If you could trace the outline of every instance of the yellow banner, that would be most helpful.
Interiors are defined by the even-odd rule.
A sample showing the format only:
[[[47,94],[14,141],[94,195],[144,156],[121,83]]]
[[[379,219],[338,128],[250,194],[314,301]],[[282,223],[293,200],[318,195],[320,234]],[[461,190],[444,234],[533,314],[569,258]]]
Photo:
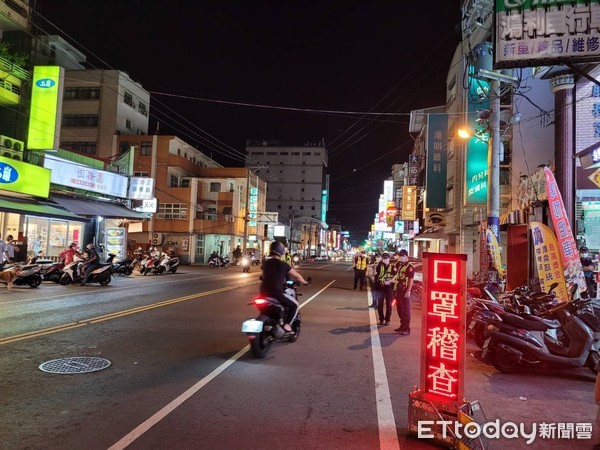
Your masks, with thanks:
[[[552,283],[557,282],[558,286],[554,291],[558,299],[563,302],[569,300],[567,288],[563,271],[563,267],[558,242],[552,230],[545,225],[539,222],[531,222],[529,225],[531,230],[534,246],[534,256],[542,290],[548,292]]]
[[[489,256],[493,266],[499,274],[499,278],[504,278],[504,270],[502,265],[499,245],[496,236],[489,227],[486,231],[486,238],[488,249]]]

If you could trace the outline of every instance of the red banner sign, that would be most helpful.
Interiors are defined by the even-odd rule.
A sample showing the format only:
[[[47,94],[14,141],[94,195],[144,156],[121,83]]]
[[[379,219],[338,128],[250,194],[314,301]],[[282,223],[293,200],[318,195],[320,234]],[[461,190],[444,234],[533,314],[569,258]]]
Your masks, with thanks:
[[[423,253],[423,270],[425,309],[423,316],[422,337],[421,390],[429,400],[446,403],[461,403],[463,399],[465,367],[465,309],[466,287],[466,267],[467,255],[454,254]]]
[[[550,169],[547,166],[544,170],[546,181],[546,192],[548,200],[550,213],[559,247],[565,280],[569,289],[574,284],[578,284],[582,292],[586,290],[586,284],[578,251],[561,195],[554,176]]]

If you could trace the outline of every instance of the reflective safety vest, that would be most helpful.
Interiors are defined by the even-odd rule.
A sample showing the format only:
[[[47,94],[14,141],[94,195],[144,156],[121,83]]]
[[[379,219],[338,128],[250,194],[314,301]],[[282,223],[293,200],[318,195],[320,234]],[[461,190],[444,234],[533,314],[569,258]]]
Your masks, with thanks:
[[[396,285],[396,289],[402,288],[406,288],[408,286],[408,282],[409,278],[414,278],[414,267],[409,262],[405,264],[397,264],[397,273],[396,277],[397,281]]]
[[[366,270],[367,266],[367,261],[366,257],[360,256],[358,256],[355,262],[354,267],[358,270]]]
[[[380,284],[383,285],[385,281],[392,279],[395,277],[395,269],[392,263],[388,264],[387,267],[384,263],[379,263],[378,270],[379,268],[379,273],[377,273],[377,277],[379,281]]]

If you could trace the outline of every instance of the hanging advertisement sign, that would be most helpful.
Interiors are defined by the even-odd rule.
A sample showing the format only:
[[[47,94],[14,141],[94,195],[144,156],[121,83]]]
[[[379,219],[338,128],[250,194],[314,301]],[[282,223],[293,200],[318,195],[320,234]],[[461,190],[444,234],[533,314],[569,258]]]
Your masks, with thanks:
[[[547,167],[544,170],[546,181],[546,193],[549,205],[549,212],[551,216],[556,236],[559,246],[565,279],[568,289],[574,284],[578,284],[581,291],[586,291],[586,284],[578,251],[564,206],[563,200],[552,171]]]
[[[46,198],[48,198],[49,192],[51,174],[49,170],[40,167],[35,165],[22,162],[10,158],[0,157],[0,189],[20,193]]]
[[[447,114],[428,114],[427,139],[427,150],[426,190],[427,194],[425,200],[427,208],[435,208],[446,209],[447,161],[448,127],[448,118]]]
[[[408,185],[418,185],[419,165],[419,155],[414,154],[409,155],[408,170]]]
[[[154,179],[149,177],[130,177],[129,180],[128,198],[138,200],[149,200],[153,198],[153,193]]]
[[[63,84],[64,78],[64,69],[59,66],[35,66],[33,74],[30,112],[27,147],[30,150],[51,150],[59,148],[60,132],[61,126],[60,119],[62,115]]]
[[[398,234],[404,234],[405,230],[405,222],[403,221],[395,221],[395,223],[394,232]]]
[[[421,347],[422,351],[420,381],[422,394],[427,400],[445,404],[459,404],[463,401],[465,370],[465,325],[466,269],[467,255],[431,253],[425,252],[423,256],[423,269],[424,291],[423,298],[425,302],[422,318]]]
[[[465,172],[465,205],[486,205],[487,201],[488,167],[488,145],[489,133],[486,131],[487,127],[476,122],[478,116],[476,111],[488,109],[490,104],[489,99],[490,87],[488,82],[477,79],[472,76],[473,68],[471,65],[470,69],[468,99],[468,112],[467,123],[468,127],[475,131],[474,135],[467,141],[466,149]]]
[[[532,222],[529,224],[533,239],[535,260],[541,287],[543,292],[548,292],[552,283],[557,282],[559,286],[553,290],[560,301],[568,301],[568,291],[564,276],[563,269],[558,242],[552,230],[545,225],[539,222]]]
[[[255,187],[251,187],[249,193],[249,201],[248,224],[248,235],[257,235],[257,226],[258,200],[259,190]]]
[[[404,185],[402,189],[402,207],[401,216],[402,220],[417,220],[417,186],[412,186]]]
[[[128,181],[127,177],[111,172],[96,169],[91,167],[78,164],[46,154],[44,158],[44,167],[51,170],[51,182],[59,185],[66,186],[123,198],[127,198],[127,189]]]
[[[480,276],[484,279],[488,279],[489,266],[490,264],[489,253],[487,249],[487,243],[486,224],[483,220],[482,215],[480,211],[479,239],[479,264],[480,268],[479,272]]]
[[[393,201],[393,187],[394,183],[393,180],[385,180],[384,183],[383,197],[386,202]]]
[[[535,1],[527,0],[495,0],[495,67],[500,68],[547,66],[590,61],[597,61],[600,54],[600,31],[600,5],[596,2],[584,2],[578,0]]]
[[[156,213],[158,208],[158,200],[155,198],[149,200],[133,201],[132,204],[132,210],[145,213]]]

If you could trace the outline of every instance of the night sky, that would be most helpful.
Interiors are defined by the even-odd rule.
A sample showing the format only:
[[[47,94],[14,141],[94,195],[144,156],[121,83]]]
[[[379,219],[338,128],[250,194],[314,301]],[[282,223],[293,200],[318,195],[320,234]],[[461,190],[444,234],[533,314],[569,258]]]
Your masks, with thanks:
[[[364,238],[370,228],[384,180],[390,175],[392,164],[405,162],[413,141],[407,130],[408,116],[365,116],[353,114],[290,111],[201,101],[196,98],[315,110],[393,112],[408,113],[413,109],[445,104],[445,79],[453,52],[459,40],[460,0],[414,1],[272,1],[137,1],[37,0],[36,25],[48,34],[57,34],[56,26],[88,57],[89,67],[122,69],[152,94],[150,132],[154,132],[158,120],[161,134],[175,134],[203,151],[225,166],[243,165],[246,139],[275,139],[282,145],[299,145],[324,139],[328,149],[331,196],[328,220],[335,218],[356,238]],[[187,96],[195,99],[170,97],[154,93],[166,93]],[[240,153],[232,159],[232,149]]]

